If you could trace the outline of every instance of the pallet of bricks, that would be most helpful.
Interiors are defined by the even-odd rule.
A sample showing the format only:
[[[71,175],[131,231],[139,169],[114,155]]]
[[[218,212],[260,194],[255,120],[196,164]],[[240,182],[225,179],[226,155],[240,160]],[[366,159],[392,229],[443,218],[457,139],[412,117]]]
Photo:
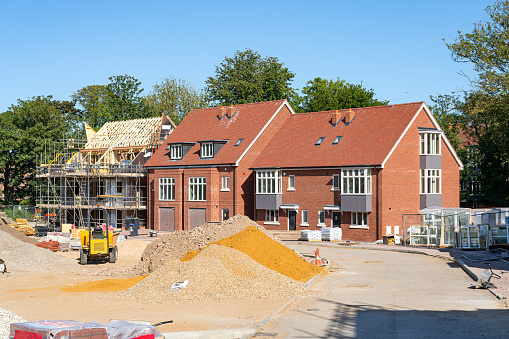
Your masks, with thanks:
[[[59,250],[62,251],[67,251],[70,249],[70,245],[71,233],[63,232],[48,232],[47,236],[47,240],[50,241],[57,241],[59,244]]]
[[[48,249],[54,252],[58,251],[59,249],[59,242],[57,241],[43,241],[36,244],[37,247]]]

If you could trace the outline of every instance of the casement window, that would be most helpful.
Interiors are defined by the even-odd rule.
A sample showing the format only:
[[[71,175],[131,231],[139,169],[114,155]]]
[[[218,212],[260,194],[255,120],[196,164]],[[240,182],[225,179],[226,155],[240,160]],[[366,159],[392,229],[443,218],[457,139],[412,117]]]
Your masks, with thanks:
[[[343,178],[341,190],[342,190],[342,194],[371,194],[371,169],[346,169],[342,170],[342,174]]]
[[[279,221],[279,211],[277,210],[266,210],[266,216],[265,221],[267,222],[274,223],[278,223]]]
[[[321,210],[318,213],[318,225],[325,225],[325,211]]]
[[[171,201],[175,200],[175,178],[159,178],[159,200],[162,201]]]
[[[368,225],[368,213],[360,212],[352,212],[351,215],[351,225],[354,226],[358,226],[367,227]]]
[[[302,224],[307,225],[308,223],[308,210],[302,210]]]
[[[332,181],[333,187],[331,187],[335,190],[339,190],[340,188],[340,175],[338,174],[333,174]]]
[[[281,194],[282,190],[281,183],[281,171],[260,171],[255,175],[257,175],[256,192],[258,194]]]
[[[201,146],[201,158],[209,158],[213,157],[213,143],[202,143]]]
[[[182,157],[182,145],[171,145],[170,152],[170,159],[172,160],[181,159]]]
[[[229,178],[228,176],[224,176],[223,178],[222,176],[222,186],[221,190],[225,191],[229,191]]]
[[[421,194],[441,194],[441,170],[437,169],[421,169]]]
[[[206,201],[206,178],[204,177],[193,177],[189,178],[189,201]]]
[[[440,153],[440,142],[441,138],[440,133],[420,133],[420,154],[423,155],[439,155]]]
[[[288,190],[295,190],[295,176],[293,175],[289,175],[288,180]]]

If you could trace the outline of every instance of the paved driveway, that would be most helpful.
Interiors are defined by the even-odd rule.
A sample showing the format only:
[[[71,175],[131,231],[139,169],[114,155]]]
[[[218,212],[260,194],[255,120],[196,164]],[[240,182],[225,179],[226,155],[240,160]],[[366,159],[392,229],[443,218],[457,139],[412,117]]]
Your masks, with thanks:
[[[320,247],[320,254],[331,262],[331,273],[320,279],[313,287],[323,289],[324,295],[298,299],[266,325],[255,338],[434,338],[509,338],[509,312],[503,303],[499,301],[487,291],[474,289],[475,283],[456,264],[429,256],[385,251],[378,251],[339,247]],[[295,244],[289,246],[300,252],[311,254],[319,245]]]

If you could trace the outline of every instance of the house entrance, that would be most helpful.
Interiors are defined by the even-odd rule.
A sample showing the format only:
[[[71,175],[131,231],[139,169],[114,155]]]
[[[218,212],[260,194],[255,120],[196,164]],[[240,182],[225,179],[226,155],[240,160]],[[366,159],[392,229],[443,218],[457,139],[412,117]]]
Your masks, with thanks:
[[[296,230],[296,211],[288,211],[289,229],[291,231]]]
[[[332,227],[338,228],[342,227],[341,226],[340,212],[332,212]]]

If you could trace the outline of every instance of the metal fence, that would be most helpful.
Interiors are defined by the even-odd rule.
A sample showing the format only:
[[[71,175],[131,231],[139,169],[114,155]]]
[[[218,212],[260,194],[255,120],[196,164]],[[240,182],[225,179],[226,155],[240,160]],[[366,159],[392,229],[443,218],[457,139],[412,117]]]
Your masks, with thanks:
[[[17,219],[25,219],[28,221],[37,221],[41,217],[41,213],[37,213],[36,207],[29,205],[8,205],[0,207],[0,212],[5,212],[7,216],[14,221]]]

